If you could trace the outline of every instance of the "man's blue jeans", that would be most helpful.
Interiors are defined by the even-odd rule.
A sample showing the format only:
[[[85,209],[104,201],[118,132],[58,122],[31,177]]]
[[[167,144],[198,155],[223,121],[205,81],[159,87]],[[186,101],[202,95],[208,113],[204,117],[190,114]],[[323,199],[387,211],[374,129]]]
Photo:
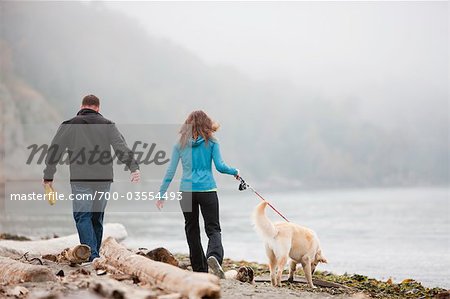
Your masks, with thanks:
[[[99,257],[99,253],[103,234],[103,224],[104,212],[107,202],[105,199],[105,195],[102,196],[99,192],[109,192],[111,183],[109,182],[73,182],[71,185],[73,197],[73,214],[79,237],[80,243],[88,245],[91,249],[91,255],[89,261],[91,261],[95,258]]]

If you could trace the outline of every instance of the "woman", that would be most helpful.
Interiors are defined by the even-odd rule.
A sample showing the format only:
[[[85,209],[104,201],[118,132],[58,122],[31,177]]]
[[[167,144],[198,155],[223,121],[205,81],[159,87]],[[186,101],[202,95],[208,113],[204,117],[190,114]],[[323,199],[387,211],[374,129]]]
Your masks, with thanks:
[[[200,272],[208,272],[208,268],[217,276],[224,279],[224,273],[221,267],[224,253],[221,238],[221,231],[219,219],[219,205],[216,184],[212,172],[212,162],[214,162],[216,169],[220,172],[238,177],[239,170],[228,166],[222,160],[219,144],[213,135],[218,130],[219,125],[211,120],[204,111],[194,111],[189,115],[180,131],[180,140],[174,147],[170,163],[160,189],[160,195],[163,196],[167,190],[175,174],[179,160],[182,162],[183,171],[180,188],[183,193],[181,204],[185,221],[185,231],[190,253],[190,258],[193,271]],[[206,233],[209,239],[207,251],[205,256],[201,243],[199,223],[199,207],[204,219]],[[162,208],[164,201],[159,199],[156,203],[158,208]]]

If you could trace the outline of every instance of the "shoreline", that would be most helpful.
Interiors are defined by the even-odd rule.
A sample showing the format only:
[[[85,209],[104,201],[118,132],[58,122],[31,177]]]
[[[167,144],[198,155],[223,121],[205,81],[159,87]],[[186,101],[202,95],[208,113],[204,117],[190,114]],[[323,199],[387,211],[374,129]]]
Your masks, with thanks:
[[[438,287],[432,288],[425,287],[419,282],[412,279],[406,279],[401,282],[396,283],[389,279],[385,281],[375,279],[359,274],[347,274],[339,275],[325,271],[317,271],[312,278],[326,283],[335,284],[335,286],[320,286],[316,284],[317,288],[313,289],[302,283],[303,274],[301,268],[296,271],[296,281],[292,282],[282,281],[282,287],[272,287],[268,281],[268,264],[225,258],[223,264],[224,271],[236,269],[242,266],[251,267],[255,274],[255,284],[243,283],[236,280],[221,280],[221,298],[230,299],[240,298],[244,295],[253,298],[267,299],[272,298],[295,298],[299,296],[312,299],[341,298],[450,298],[450,290]],[[55,273],[63,271],[65,275],[52,282],[42,282],[10,284],[0,284],[0,298],[91,298],[109,298],[104,295],[100,297],[93,286],[107,279],[114,279],[114,275],[98,276],[92,266],[71,266],[67,264],[54,262],[39,257],[45,267]],[[135,289],[140,290],[151,290],[155,295],[155,299],[170,295],[159,289],[157,285],[149,286],[136,284],[132,281],[124,281],[117,279],[121,283],[125,283]],[[189,269],[190,262],[187,254],[179,253],[174,255],[179,262],[180,267]],[[11,239],[19,241],[27,241],[26,237],[4,234],[0,234],[0,239]],[[33,260],[26,257],[15,256],[14,258],[30,264]]]
[[[369,298],[429,298],[437,296],[441,293],[442,298],[450,298],[450,291],[444,288],[439,287],[429,288],[425,287],[419,282],[413,279],[405,279],[397,284],[390,279],[384,281],[369,277],[365,275],[357,274],[341,274],[341,275],[326,271],[320,271],[318,270],[314,273],[313,278],[333,283],[339,283],[349,288],[347,289],[339,289],[317,286],[317,289],[311,289],[305,284],[283,282],[283,287],[292,290],[310,293],[319,293],[333,295],[357,295],[366,296]],[[267,264],[243,261],[235,261],[228,259],[224,259],[224,269],[227,270],[227,267],[244,266],[249,266],[256,270],[254,276],[267,276],[269,272]],[[300,266],[295,273],[296,277],[304,277]],[[287,270],[285,270],[283,276],[286,276]]]

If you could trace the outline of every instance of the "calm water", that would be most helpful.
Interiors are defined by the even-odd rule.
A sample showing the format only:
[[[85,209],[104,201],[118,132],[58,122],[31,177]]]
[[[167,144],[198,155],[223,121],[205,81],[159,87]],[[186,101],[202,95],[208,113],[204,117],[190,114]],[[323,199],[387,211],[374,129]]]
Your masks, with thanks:
[[[450,232],[449,189],[374,189],[335,191],[322,191],[279,193],[264,193],[264,195],[292,221],[311,228],[317,232],[329,264],[319,266],[319,270],[327,270],[339,273],[358,273],[381,279],[393,278],[398,281],[407,278],[413,278],[422,282],[426,285],[450,288],[450,247]],[[240,192],[220,192],[223,239],[226,257],[237,259],[266,262],[263,245],[251,227],[250,215],[258,200],[250,191]],[[144,247],[151,248],[163,246],[174,252],[187,252],[188,248],[185,242],[182,215],[178,213],[115,213],[111,212],[106,215],[105,222],[119,222],[125,225],[129,234],[126,244],[133,247]],[[34,236],[73,233],[75,229],[70,215],[32,216],[16,216],[6,216],[0,230]],[[268,215],[272,219],[279,222],[280,218],[269,210]]]

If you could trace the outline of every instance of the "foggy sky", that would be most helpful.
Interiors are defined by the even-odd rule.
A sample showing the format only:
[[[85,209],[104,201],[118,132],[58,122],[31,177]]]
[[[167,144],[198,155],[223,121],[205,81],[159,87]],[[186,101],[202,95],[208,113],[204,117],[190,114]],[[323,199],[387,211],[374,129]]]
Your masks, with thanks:
[[[449,66],[448,53],[448,2],[378,2],[252,2],[242,3],[232,2],[208,3],[202,2],[188,3],[172,2],[142,3],[105,2],[105,5],[139,20],[143,26],[151,35],[170,40],[190,50],[209,64],[233,66],[253,78],[269,82],[279,80],[294,84],[305,94],[334,101],[348,101],[357,106],[361,113],[370,118],[380,120],[380,115],[392,123],[396,119],[402,122],[408,122],[407,115],[417,120],[417,114],[433,115],[439,118],[448,117],[448,70]]]

